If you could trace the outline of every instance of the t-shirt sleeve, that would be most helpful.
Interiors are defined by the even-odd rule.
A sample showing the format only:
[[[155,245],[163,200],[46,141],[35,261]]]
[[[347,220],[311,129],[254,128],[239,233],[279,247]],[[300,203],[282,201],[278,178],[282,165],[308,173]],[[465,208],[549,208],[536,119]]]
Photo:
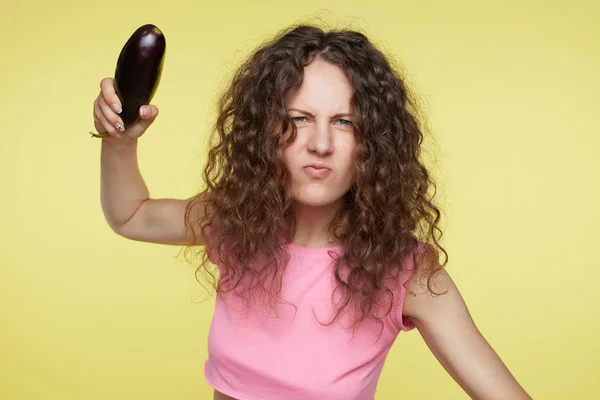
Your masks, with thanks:
[[[395,306],[392,317],[394,322],[398,328],[403,331],[408,331],[412,330],[416,327],[411,320],[403,315],[404,305],[407,294],[407,288],[406,288],[408,280],[414,275],[415,263],[413,259],[413,255],[409,254],[405,259],[405,269],[397,287],[397,300],[395,300]],[[419,241],[418,247],[416,250],[416,259],[418,262],[425,250],[425,244]]]

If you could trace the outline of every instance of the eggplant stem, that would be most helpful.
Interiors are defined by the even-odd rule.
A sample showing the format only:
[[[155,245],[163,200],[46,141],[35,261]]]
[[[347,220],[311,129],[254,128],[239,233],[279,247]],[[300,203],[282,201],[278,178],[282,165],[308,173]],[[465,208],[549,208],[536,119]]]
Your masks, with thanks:
[[[90,133],[92,137],[101,138],[108,136],[109,136],[108,132],[104,132],[99,134],[96,134],[92,132],[88,132]]]

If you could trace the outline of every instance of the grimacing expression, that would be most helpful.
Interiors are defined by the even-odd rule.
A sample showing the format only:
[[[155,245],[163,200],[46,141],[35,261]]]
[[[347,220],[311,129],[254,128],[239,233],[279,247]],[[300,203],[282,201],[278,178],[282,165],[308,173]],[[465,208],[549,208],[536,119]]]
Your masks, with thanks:
[[[291,184],[290,195],[294,201],[311,206],[324,206],[343,201],[344,194],[352,187],[355,172],[354,153],[356,145],[353,122],[354,118],[351,114],[351,99],[353,88],[342,70],[337,66],[319,59],[317,59],[305,67],[302,85],[291,98],[288,107],[291,119],[297,128],[297,135],[293,143],[283,151],[284,162],[291,176]]]

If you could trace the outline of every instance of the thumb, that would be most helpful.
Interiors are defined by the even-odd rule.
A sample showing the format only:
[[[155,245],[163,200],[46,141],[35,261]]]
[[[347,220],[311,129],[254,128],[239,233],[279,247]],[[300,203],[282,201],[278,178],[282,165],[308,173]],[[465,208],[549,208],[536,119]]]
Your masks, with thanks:
[[[127,134],[131,137],[138,137],[144,134],[148,127],[153,123],[157,116],[159,112],[158,108],[154,105],[144,105],[139,108],[139,112],[140,118],[136,123],[129,128]]]

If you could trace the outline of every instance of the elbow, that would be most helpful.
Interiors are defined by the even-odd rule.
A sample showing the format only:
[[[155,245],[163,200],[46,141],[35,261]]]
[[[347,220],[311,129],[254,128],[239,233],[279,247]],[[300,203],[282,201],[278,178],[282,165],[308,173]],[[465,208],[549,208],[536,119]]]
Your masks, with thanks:
[[[125,238],[131,239],[130,235],[132,228],[129,226],[133,223],[137,224],[139,219],[136,215],[140,214],[140,211],[148,199],[145,199],[137,204],[133,212],[128,216],[124,218],[121,216],[120,218],[104,210],[105,219],[108,225],[113,232],[118,235]]]

